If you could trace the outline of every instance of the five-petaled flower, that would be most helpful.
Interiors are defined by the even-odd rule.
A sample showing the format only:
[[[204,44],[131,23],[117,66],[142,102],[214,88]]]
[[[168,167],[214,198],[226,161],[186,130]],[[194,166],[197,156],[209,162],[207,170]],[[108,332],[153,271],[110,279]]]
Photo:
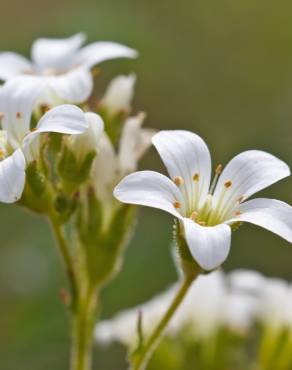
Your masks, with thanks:
[[[154,136],[152,141],[159,153],[167,169],[171,179],[161,174],[151,171],[142,171],[131,174],[123,179],[115,189],[114,194],[116,198],[122,202],[147,206],[161,209],[173,215],[179,220],[186,241],[193,257],[204,270],[211,270],[222,264],[227,257],[230,249],[232,225],[238,222],[249,222],[268,229],[292,243],[292,207],[285,203],[277,200],[263,198],[245,201],[255,193],[280,180],[290,175],[289,167],[282,161],[272,155],[262,151],[254,150],[245,151],[234,157],[222,171],[221,166],[217,167],[215,179],[211,185],[211,158],[208,148],[203,140],[193,132],[181,131],[161,131]]]
[[[138,55],[136,51],[120,44],[111,42],[95,42],[84,47],[81,47],[84,42],[86,37],[82,32],[65,39],[55,39],[41,38],[34,41],[31,52],[31,61],[16,53],[12,52],[4,52],[0,53],[0,79],[6,81],[18,75],[28,74],[36,76],[45,83],[47,88],[40,99],[40,103],[52,105],[60,104],[60,102],[81,103],[87,100],[91,93],[93,88],[93,76],[91,72],[91,68],[104,61],[117,58],[134,58]]]
[[[85,132],[95,116],[96,124],[103,126],[101,120],[97,114],[91,113],[84,113],[81,109],[76,106],[67,104],[57,106],[43,115],[34,128],[31,127],[31,118],[34,107],[39,95],[45,86],[39,82],[36,78],[27,76],[24,84],[23,77],[13,79],[5,84],[0,91],[0,105],[2,129],[0,132],[0,202],[11,203],[16,201],[21,197],[25,183],[25,170],[28,163],[33,159],[37,152],[39,134],[47,132],[53,132],[71,135],[80,134]]]

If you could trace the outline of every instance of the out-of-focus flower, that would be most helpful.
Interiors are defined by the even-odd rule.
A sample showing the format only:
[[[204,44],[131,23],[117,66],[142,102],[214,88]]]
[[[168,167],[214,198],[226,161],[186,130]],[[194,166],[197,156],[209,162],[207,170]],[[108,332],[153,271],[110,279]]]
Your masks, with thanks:
[[[242,335],[251,327],[254,321],[258,301],[256,297],[238,292],[235,293],[229,286],[227,277],[220,270],[204,276],[200,276],[192,285],[185,299],[173,317],[165,333],[167,337],[186,335],[198,340],[207,340],[215,335],[222,328],[228,329],[235,333]],[[100,322],[96,327],[95,335],[97,340],[102,343],[107,344],[113,341],[118,341],[132,348],[136,344],[137,338],[137,321],[139,311],[142,318],[143,335],[147,337],[151,332],[165,312],[166,307],[168,307],[175,294],[176,288],[176,284],[163,293],[157,296],[148,302],[137,307],[122,312],[116,315],[113,319]]]
[[[63,39],[57,39],[41,38],[34,41],[31,52],[31,61],[16,53],[12,52],[4,52],[0,53],[0,79],[6,81],[18,75],[28,74],[37,76],[39,80],[45,83],[46,87],[40,98],[40,103],[52,105],[60,104],[61,102],[80,103],[86,101],[92,92],[93,84],[93,77],[91,72],[91,68],[104,61],[117,58],[134,58],[138,55],[136,51],[120,44],[111,42],[95,42],[86,46],[82,47],[86,37],[83,33],[79,33],[71,37]]]
[[[38,122],[34,128],[31,127],[31,116],[36,101],[44,86],[32,77],[19,77],[8,82],[0,89],[0,105],[2,128],[0,146],[1,150],[0,175],[0,201],[10,203],[17,201],[21,197],[25,183],[25,170],[28,162],[32,160],[34,148],[39,134],[46,132],[53,132],[73,135],[82,133],[87,129],[88,125],[85,115],[81,109],[73,105],[61,105],[47,112]]]
[[[122,111],[129,112],[130,110],[130,105],[133,99],[134,91],[134,85],[136,81],[136,77],[133,73],[128,76],[123,75],[115,77],[111,82],[108,87],[103,98],[100,103],[103,108],[107,111],[110,116],[117,114]]]
[[[143,171],[132,174],[123,179],[115,189],[114,194],[117,199],[125,203],[142,205],[161,209],[175,216],[179,221],[184,238],[195,261],[205,270],[211,270],[221,265],[228,256],[230,248],[232,226],[242,222],[249,222],[268,229],[292,243],[292,207],[281,201],[270,199],[260,199],[246,200],[255,193],[290,175],[289,167],[282,161],[272,155],[262,151],[252,150],[241,153],[232,159],[222,171],[222,166],[217,166],[215,180],[210,185],[211,173],[211,160],[209,151],[204,141],[196,134],[186,131],[161,131],[154,136],[152,141],[159,153],[167,169],[171,179],[154,171]]]

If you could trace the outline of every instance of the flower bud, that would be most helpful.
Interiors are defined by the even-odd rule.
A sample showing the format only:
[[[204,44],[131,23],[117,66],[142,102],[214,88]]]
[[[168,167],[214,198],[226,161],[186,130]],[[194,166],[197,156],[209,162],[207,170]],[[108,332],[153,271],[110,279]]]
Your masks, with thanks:
[[[75,155],[77,159],[77,162],[82,162],[88,153],[96,149],[97,145],[102,133],[104,128],[104,124],[102,118],[98,115],[89,111],[88,113],[85,113],[86,123],[87,121],[88,126],[87,130],[83,133],[78,135],[74,135],[70,136],[68,143],[69,147]]]
[[[106,110],[111,117],[117,114],[122,111],[129,111],[131,102],[133,98],[134,90],[134,86],[136,79],[136,77],[133,73],[128,76],[121,75],[113,79],[109,85],[101,102],[101,104]]]

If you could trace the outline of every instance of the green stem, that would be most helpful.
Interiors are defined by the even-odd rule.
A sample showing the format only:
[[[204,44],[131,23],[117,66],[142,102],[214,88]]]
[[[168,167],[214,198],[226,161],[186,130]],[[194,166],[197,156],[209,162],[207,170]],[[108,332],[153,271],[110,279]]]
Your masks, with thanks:
[[[169,322],[180,305],[189,289],[196,277],[196,275],[190,275],[185,277],[178,291],[171,304],[162,318],[155,329],[142,348],[140,352],[134,354],[133,358],[131,359],[131,363],[130,370],[145,370],[150,359],[152,354],[159,344],[159,340]]]
[[[50,222],[56,239],[63,262],[64,263],[67,275],[71,289],[72,301],[72,306],[73,306],[76,299],[78,290],[76,273],[74,267],[73,261],[62,228],[54,219],[53,217],[49,217]]]
[[[72,318],[72,338],[71,361],[70,370],[90,370],[92,363],[92,354],[93,332],[95,321],[96,301],[96,294],[95,290],[89,293],[84,299],[79,301],[78,306],[75,313]]]

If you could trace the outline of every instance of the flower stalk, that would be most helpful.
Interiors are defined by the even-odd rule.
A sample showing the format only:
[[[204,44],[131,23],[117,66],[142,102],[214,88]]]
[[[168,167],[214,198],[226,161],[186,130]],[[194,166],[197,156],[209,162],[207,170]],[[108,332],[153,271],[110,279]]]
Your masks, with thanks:
[[[161,337],[165,329],[170,321],[182,302],[193,282],[196,278],[197,274],[193,273],[185,276],[178,291],[169,307],[164,315],[154,330],[152,334],[148,339],[143,346],[140,351],[134,353],[130,361],[130,370],[145,370],[148,363],[153,353],[157,347],[159,343]]]

